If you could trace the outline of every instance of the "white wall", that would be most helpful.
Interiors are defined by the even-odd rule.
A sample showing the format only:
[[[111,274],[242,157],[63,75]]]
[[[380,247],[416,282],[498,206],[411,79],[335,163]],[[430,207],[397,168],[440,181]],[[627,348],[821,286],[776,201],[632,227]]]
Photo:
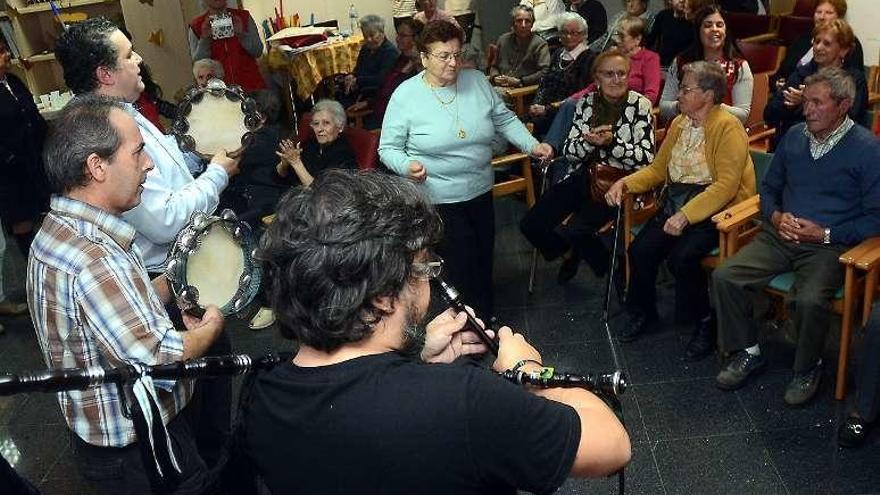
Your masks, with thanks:
[[[864,65],[877,65],[880,60],[880,32],[877,28],[880,24],[880,7],[877,0],[847,0],[848,8],[847,17],[862,45],[864,53]]]
[[[297,13],[300,17],[300,22],[304,25],[309,23],[310,17],[314,12],[316,23],[336,18],[339,22],[340,29],[348,29],[349,25],[348,11],[351,4],[355,5],[358,13],[361,17],[368,14],[375,14],[387,19],[386,33],[393,33],[393,26],[391,26],[391,2],[387,0],[312,0],[308,1],[298,0],[280,0],[283,4],[285,18]],[[274,9],[278,4],[279,0],[242,0],[243,7],[251,13],[257,23],[261,25],[263,19],[274,16]]]

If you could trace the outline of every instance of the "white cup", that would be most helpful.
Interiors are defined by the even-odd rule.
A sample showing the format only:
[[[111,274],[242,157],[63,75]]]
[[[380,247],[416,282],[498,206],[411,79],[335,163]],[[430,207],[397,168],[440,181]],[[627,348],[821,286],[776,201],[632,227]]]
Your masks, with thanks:
[[[50,108],[51,104],[50,95],[46,94],[41,94],[39,97],[43,108]]]

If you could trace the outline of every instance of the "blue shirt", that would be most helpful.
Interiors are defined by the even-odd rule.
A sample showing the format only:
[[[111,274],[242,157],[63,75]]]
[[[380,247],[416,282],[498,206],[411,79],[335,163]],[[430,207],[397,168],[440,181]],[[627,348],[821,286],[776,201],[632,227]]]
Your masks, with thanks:
[[[402,83],[392,95],[383,122],[379,148],[379,155],[384,164],[397,174],[408,176],[410,162],[418,160],[425,168],[428,176],[423,186],[433,203],[441,204],[467,201],[491,190],[494,179],[491,163],[493,138],[498,132],[522,151],[529,152],[538,142],[513,112],[509,110],[482,73],[471,69],[464,69],[459,73],[456,85],[432,89],[424,79],[424,71]]]

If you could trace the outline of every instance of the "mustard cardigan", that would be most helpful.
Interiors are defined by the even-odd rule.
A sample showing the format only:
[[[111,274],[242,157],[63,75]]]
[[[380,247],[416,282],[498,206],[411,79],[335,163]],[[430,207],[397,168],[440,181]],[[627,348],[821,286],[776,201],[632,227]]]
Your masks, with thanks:
[[[743,126],[738,119],[725,110],[719,105],[715,105],[710,111],[704,124],[706,140],[705,150],[707,162],[713,181],[706,189],[686,203],[681,209],[690,224],[694,224],[704,220],[721,210],[756,194],[756,181],[754,167],[748,149],[748,137]],[[674,145],[680,136],[686,117],[680,114],[671,123],[664,141],[654,161],[648,166],[626,177],[624,181],[629,192],[638,193],[648,191],[668,181],[668,165]]]

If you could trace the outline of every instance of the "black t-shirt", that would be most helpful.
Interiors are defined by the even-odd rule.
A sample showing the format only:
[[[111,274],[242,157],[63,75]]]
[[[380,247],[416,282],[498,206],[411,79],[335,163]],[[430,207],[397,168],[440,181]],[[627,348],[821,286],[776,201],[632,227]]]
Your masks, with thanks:
[[[676,17],[672,9],[664,9],[656,15],[652,28],[645,41],[645,46],[659,53],[662,67],[668,67],[676,56],[690,46],[694,40],[694,24],[682,17]]]
[[[581,436],[578,414],[569,406],[538,397],[474,365],[430,365],[414,362],[393,352],[353,359],[336,365],[306,369],[287,363],[260,374],[254,382],[250,404],[245,413],[244,448],[261,476],[274,494],[415,494],[515,494],[517,488],[537,493],[551,493],[563,483],[571,469]]]

